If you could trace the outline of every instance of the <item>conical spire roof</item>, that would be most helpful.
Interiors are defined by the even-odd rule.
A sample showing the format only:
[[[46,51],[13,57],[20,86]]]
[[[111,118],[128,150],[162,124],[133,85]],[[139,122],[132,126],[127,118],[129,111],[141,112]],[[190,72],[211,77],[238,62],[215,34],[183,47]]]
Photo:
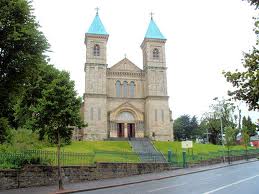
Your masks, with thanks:
[[[147,31],[145,35],[145,38],[160,39],[166,39],[160,31],[158,27],[154,21],[152,16],[147,30]]]
[[[108,33],[106,31],[104,26],[101,21],[99,15],[97,10],[96,15],[92,23],[87,32],[89,34],[95,34],[104,35],[108,35]]]

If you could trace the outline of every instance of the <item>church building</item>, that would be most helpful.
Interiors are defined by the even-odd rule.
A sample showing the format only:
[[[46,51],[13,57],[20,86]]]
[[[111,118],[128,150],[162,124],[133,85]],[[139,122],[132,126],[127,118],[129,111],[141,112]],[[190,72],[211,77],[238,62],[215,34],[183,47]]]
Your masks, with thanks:
[[[107,44],[109,36],[97,12],[94,19],[89,29],[85,35],[86,57],[86,61],[84,69],[85,73],[85,85],[84,102],[81,109],[84,118],[84,122],[88,124],[82,131],[82,140],[102,140],[110,138],[140,138],[147,137],[153,140],[159,140],[164,141],[173,140],[173,132],[171,114],[168,103],[166,66],[165,47],[166,39],[160,31],[152,16],[146,33],[141,46],[143,57],[143,68],[141,69],[126,57],[117,63],[109,67],[107,63]]]

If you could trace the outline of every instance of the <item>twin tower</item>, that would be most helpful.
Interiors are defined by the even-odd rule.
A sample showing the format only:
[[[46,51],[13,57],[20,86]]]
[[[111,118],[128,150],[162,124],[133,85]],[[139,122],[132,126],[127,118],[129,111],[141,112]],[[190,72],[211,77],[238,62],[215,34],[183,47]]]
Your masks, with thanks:
[[[84,116],[84,121],[89,125],[83,129],[81,138],[85,140],[102,140],[112,138],[126,139],[127,138],[140,138],[147,137],[151,139],[164,141],[173,140],[173,132],[171,118],[171,112],[168,104],[166,68],[165,47],[166,40],[155,23],[152,16],[141,47],[143,54],[143,69],[141,69],[128,59],[126,57],[112,66],[108,68],[107,61],[107,44],[109,36],[104,27],[97,12],[93,21],[88,31],[85,35],[86,54],[85,73],[85,85],[84,102],[82,108],[82,112]]]

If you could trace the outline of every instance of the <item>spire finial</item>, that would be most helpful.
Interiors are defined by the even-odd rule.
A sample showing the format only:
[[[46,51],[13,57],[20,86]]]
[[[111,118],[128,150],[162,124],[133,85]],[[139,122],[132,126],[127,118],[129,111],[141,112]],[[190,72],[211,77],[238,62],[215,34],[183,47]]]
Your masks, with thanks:
[[[153,18],[154,12],[150,12],[151,20],[153,20]]]
[[[98,15],[99,7],[96,7],[95,9],[96,11],[96,15]]]
[[[125,52],[124,57],[125,58],[127,58],[127,54]]]

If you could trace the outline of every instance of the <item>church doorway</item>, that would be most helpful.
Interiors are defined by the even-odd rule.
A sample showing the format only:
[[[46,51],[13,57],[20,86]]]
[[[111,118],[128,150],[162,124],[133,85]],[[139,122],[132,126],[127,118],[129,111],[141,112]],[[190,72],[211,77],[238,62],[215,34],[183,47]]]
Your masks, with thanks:
[[[124,137],[124,123],[117,123],[117,137]]]
[[[135,124],[133,123],[129,123],[127,124],[128,134],[129,139],[130,138],[134,138],[135,136]]]

